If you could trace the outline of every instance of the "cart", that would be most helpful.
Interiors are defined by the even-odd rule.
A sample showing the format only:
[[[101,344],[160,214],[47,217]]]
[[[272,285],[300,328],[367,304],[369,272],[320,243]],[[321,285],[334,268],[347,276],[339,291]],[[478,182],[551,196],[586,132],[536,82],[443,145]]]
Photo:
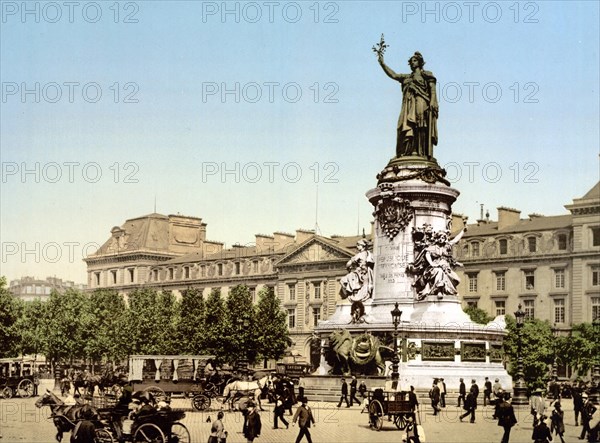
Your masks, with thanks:
[[[4,358],[0,360],[0,397],[7,399],[16,396],[23,398],[28,398],[35,394],[35,385],[39,382],[34,375],[37,368],[35,367],[36,361],[22,358]]]
[[[388,421],[393,421],[396,427],[401,430],[405,429],[408,423],[407,420],[409,416],[415,419],[415,412],[409,400],[408,391],[385,391],[381,388],[377,388],[369,392],[369,407],[368,405],[370,427],[378,431],[382,428],[384,419],[387,415]]]

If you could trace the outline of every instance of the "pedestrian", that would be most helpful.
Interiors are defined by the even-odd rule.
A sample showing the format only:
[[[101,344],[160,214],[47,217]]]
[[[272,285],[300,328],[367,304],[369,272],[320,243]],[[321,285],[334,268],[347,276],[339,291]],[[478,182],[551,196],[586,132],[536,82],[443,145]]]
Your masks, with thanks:
[[[439,406],[440,398],[440,389],[437,382],[437,379],[435,379],[432,385],[432,387],[429,393],[429,394],[431,401],[431,405],[434,412],[433,413],[434,416],[438,414],[441,410]]]
[[[345,401],[347,409],[348,407],[349,409],[350,405],[348,398],[348,386],[344,378],[342,378],[341,381],[342,385],[341,386],[341,396],[339,402],[337,406],[339,409],[340,405],[341,407],[342,401]]]
[[[355,376],[353,374],[352,379],[350,385],[350,405],[351,407],[355,401],[359,406],[362,402],[356,398],[357,388],[358,382]]]
[[[361,380],[359,384],[358,389],[359,394],[363,399],[367,397],[367,391],[368,389],[364,380]]]
[[[547,425],[545,421],[548,417],[544,415],[540,415],[538,418],[538,423],[534,426],[532,436],[532,440],[536,443],[548,443],[552,440],[552,436],[550,430]]]
[[[419,404],[417,396],[415,392],[415,388],[411,384],[409,394],[408,392],[409,407],[412,413],[413,412],[419,409]]]
[[[554,409],[551,415],[551,425],[550,430],[553,431],[560,437],[561,443],[565,443],[563,436],[565,431],[564,420],[564,412],[561,408],[560,400],[554,403]]]
[[[293,418],[293,425],[295,425],[297,421],[299,426],[299,431],[298,435],[296,439],[296,443],[300,442],[305,435],[308,443],[312,443],[311,434],[310,436],[309,428],[311,427],[311,423],[316,426],[316,423],[313,416],[310,408],[307,404],[309,400],[305,397],[300,398],[301,406],[297,409],[295,414]]]
[[[223,411],[219,411],[217,415],[217,419],[212,423],[211,428],[211,433],[209,437],[208,443],[226,443],[227,433],[228,432],[224,430],[224,426],[222,420],[224,416]]]
[[[461,399],[462,401],[463,405],[465,401],[466,391],[466,387],[463,378],[460,378],[458,402],[457,406],[460,407],[461,405]]]
[[[260,437],[261,430],[262,426],[260,415],[256,409],[256,404],[251,399],[247,404],[247,413],[245,419],[245,423],[243,429],[244,436],[246,437],[248,443],[252,443],[254,439]]]
[[[533,416],[533,426],[535,427],[538,423],[539,417],[544,415],[545,407],[545,403],[541,393],[543,392],[539,387],[533,391],[529,399],[530,411]]]
[[[498,419],[498,425],[504,428],[504,432],[501,443],[509,443],[511,429],[517,422],[513,406],[509,401],[510,397],[510,393],[506,392],[499,392],[497,394],[499,401],[496,405],[495,409],[494,418]]]
[[[582,440],[586,437],[586,434],[590,434],[591,432],[590,426],[590,422],[594,413],[596,412],[596,408],[589,398],[588,399],[588,394],[584,392],[582,395],[582,398],[584,403],[581,412],[581,420],[583,428],[579,439]]]
[[[492,391],[495,397],[501,401],[503,399],[501,399],[499,394],[502,393],[504,394],[502,388],[501,383],[500,383],[498,378],[496,378],[494,384],[492,388]]]
[[[577,387],[574,387],[574,388],[572,392],[573,401],[573,405],[575,417],[575,426],[579,426],[579,421],[578,419],[583,407],[583,403],[582,394],[581,390]]]
[[[286,426],[287,430],[289,427],[289,423],[284,417],[285,408],[283,399],[281,396],[277,396],[275,404],[274,413],[274,425],[273,429],[278,429],[278,420],[280,419],[282,423]]]
[[[71,434],[70,443],[95,443],[95,426],[92,420],[94,417],[94,413],[91,407],[84,405],[81,410],[82,420],[78,421],[76,425]]]
[[[470,391],[467,395],[465,400],[463,409],[467,412],[459,416],[460,421],[461,421],[470,414],[470,423],[475,423],[475,416],[476,402],[476,398],[472,392]]]
[[[478,395],[480,391],[475,379],[472,379],[470,390],[470,392],[474,395],[475,401],[477,404]]]
[[[305,391],[305,379],[302,377],[300,377],[298,382],[298,386],[299,396],[300,398],[304,397]]]
[[[406,427],[406,443],[421,443],[419,431],[418,426],[414,419],[414,415],[408,415],[406,418],[407,422]]]
[[[446,400],[445,402],[446,394],[446,385],[443,378],[440,378],[438,382],[438,386],[440,389],[440,406],[444,408],[446,407]]]
[[[488,377],[485,377],[484,387],[484,391],[483,406],[487,406],[487,404],[491,402],[492,384]]]

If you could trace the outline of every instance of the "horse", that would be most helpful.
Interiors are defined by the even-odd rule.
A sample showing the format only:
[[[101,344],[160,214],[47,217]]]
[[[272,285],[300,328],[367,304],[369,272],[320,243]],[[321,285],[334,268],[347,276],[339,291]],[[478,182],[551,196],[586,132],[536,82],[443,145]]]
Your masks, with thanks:
[[[63,437],[64,432],[71,432],[75,426],[77,421],[83,418],[84,407],[87,409],[91,407],[85,404],[67,405],[56,395],[49,390],[46,390],[46,393],[35,402],[35,406],[38,408],[45,406],[49,406],[51,411],[51,417],[57,430],[57,433],[55,437],[58,442],[61,442]],[[98,413],[92,409],[96,417]]]
[[[232,381],[226,385],[223,391],[224,398],[223,403],[230,401],[230,409],[232,408],[232,404],[237,398],[248,395],[254,395],[254,398],[258,405],[261,411],[264,411],[260,399],[263,388],[267,385],[270,380],[270,376],[268,375],[258,380],[246,381],[240,380]]]

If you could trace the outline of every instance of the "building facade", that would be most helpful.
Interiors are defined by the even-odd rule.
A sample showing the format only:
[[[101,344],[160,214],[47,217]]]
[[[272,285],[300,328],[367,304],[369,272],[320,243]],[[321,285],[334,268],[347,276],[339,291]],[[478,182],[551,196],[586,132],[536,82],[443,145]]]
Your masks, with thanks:
[[[302,360],[318,363],[318,350],[311,346],[314,327],[333,313],[339,300],[340,278],[346,274],[346,263],[357,251],[356,244],[361,236],[340,236],[324,237],[307,230],[297,230],[295,234],[275,233],[271,235],[257,234],[252,245],[238,245],[225,249],[222,243],[206,240],[206,226],[199,218],[169,215],[152,214],[128,220],[122,226],[111,229],[111,238],[94,254],[86,257],[89,289],[112,288],[125,295],[136,288],[149,287],[173,291],[176,296],[188,288],[199,288],[206,297],[213,288],[220,288],[224,297],[230,288],[242,283],[249,287],[255,302],[258,291],[267,285],[275,290],[287,315],[293,346],[290,352]],[[486,219],[468,226],[467,232],[456,246],[455,255],[464,267],[457,270],[461,279],[459,290],[464,306],[473,305],[483,309],[493,316],[516,312],[520,303],[528,316],[547,320],[565,332],[575,323],[588,322],[600,314],[600,182],[583,197],[566,206],[571,214],[555,216],[530,215],[524,220],[516,209],[498,208],[498,221]],[[453,231],[462,230],[462,216],[453,216]]]
[[[62,279],[54,277],[48,277],[44,280],[33,277],[27,276],[16,280],[12,280],[9,285],[9,291],[16,297],[24,301],[32,301],[36,300],[47,301],[50,297],[51,291],[63,292],[70,289],[81,290],[86,290],[88,285],[82,284],[77,284],[72,281],[63,281]]]

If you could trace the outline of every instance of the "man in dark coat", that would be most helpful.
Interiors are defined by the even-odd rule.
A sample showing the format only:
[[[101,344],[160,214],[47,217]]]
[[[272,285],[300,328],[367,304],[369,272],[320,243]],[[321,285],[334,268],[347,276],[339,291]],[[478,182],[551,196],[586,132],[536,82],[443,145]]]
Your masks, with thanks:
[[[509,443],[510,432],[512,427],[517,423],[517,421],[512,404],[507,400],[511,397],[509,393],[503,393],[497,392],[499,400],[495,408],[494,418],[498,419],[498,426],[503,427],[504,433],[502,438],[501,443]]]
[[[94,413],[90,406],[85,405],[81,411],[82,420],[78,422],[73,431],[70,439],[71,443],[95,443],[95,426],[92,420],[94,416]]]
[[[350,405],[348,398],[348,385],[343,377],[341,380],[342,383],[341,388],[341,396],[339,402],[337,406],[339,409],[340,405],[341,407],[342,401],[345,401],[347,409],[348,407],[349,409]]]
[[[260,416],[257,410],[253,401],[249,401],[247,405],[248,409],[247,410],[246,418],[244,426],[243,431],[248,443],[252,443],[254,439],[260,436],[262,425]]]
[[[408,394],[409,406],[412,413],[413,411],[418,410],[419,404],[418,399],[416,394],[414,391],[414,386],[410,386],[410,390]]]
[[[439,406],[440,398],[440,389],[437,383],[437,379],[435,379],[433,383],[432,387],[429,393],[431,401],[432,408],[434,412],[433,415],[437,415],[438,413],[441,409]]]
[[[463,378],[460,378],[459,392],[458,401],[458,405],[456,406],[460,407],[461,405],[461,399],[464,405],[466,393],[466,387]]]
[[[488,403],[490,403],[491,399],[492,388],[492,384],[488,377],[485,377],[484,390],[483,406],[487,406]]]
[[[302,405],[297,409],[295,414],[293,418],[293,426],[298,422],[299,428],[299,433],[296,439],[296,443],[300,442],[304,436],[306,436],[308,443],[312,443],[311,436],[309,430],[311,424],[316,425],[311,409],[307,406],[308,400],[305,396],[300,399]]]
[[[350,406],[352,406],[354,401],[355,402],[359,405],[361,404],[361,401],[357,399],[356,395],[357,393],[358,382],[355,376],[353,374],[352,379],[350,385]]]
[[[582,440],[591,432],[590,425],[590,421],[593,415],[596,411],[596,407],[594,405],[589,399],[587,393],[583,393],[582,397],[584,402],[581,412],[581,419],[583,428],[579,439]]]
[[[572,392],[573,401],[573,405],[575,417],[575,426],[579,426],[579,422],[578,419],[583,407],[583,403],[582,394],[579,388],[574,388]]]
[[[466,416],[471,415],[470,421],[471,423],[475,423],[475,418],[476,400],[472,392],[469,392],[467,395],[464,403],[464,407],[463,407],[466,412],[463,414],[459,416],[460,421],[462,421]]]

